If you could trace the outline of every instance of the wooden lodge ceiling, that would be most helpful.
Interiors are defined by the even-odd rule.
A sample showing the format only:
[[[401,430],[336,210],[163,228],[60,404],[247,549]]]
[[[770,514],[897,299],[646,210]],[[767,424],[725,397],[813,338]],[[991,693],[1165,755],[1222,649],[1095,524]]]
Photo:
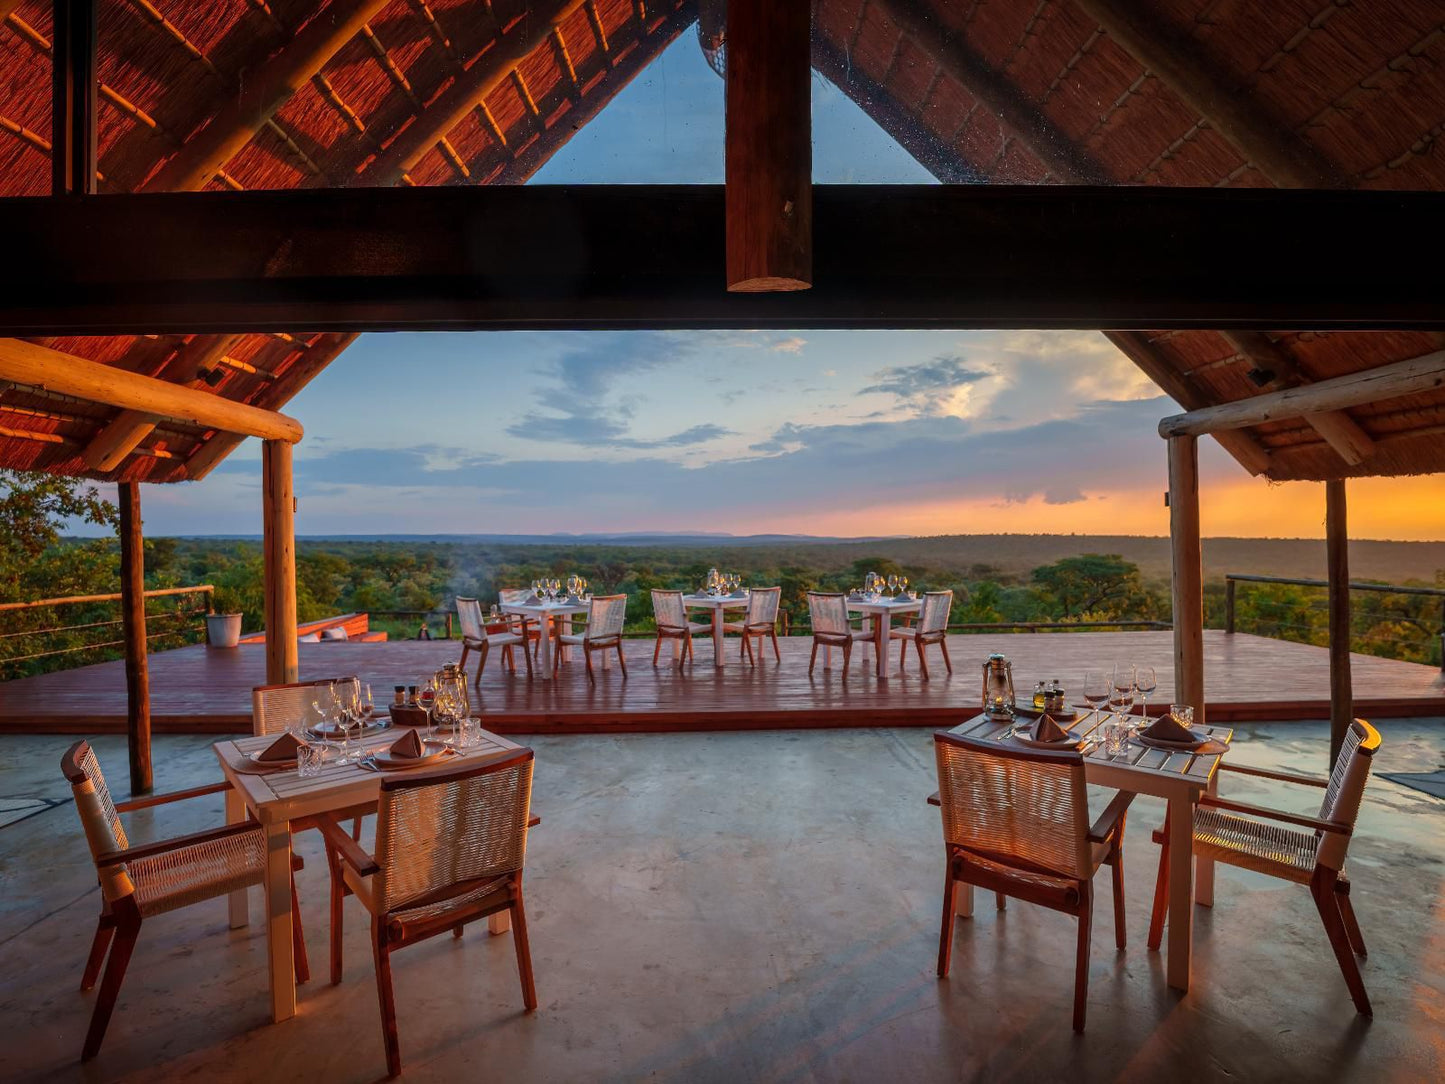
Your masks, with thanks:
[[[1445,186],[1445,1],[1378,0],[1367,5],[1320,0],[1161,0],[1145,5],[1117,0],[814,0],[814,68],[852,98],[938,179],[951,183],[1271,187],[1441,191]],[[99,191],[108,192],[522,183],[699,15],[694,0],[210,0],[103,0],[100,7]],[[1187,410],[1370,368],[1445,347],[1438,332],[1129,332],[1110,334],[1118,346]],[[175,481],[202,476],[240,442],[238,438],[65,399],[33,388],[0,386],[0,465],[128,480]],[[1272,422],[1220,438],[1246,468],[1278,480],[1445,470],[1445,393],[1429,393],[1302,421]],[[351,342],[346,333],[224,336],[124,336],[34,340],[47,346],[276,410]],[[0,196],[44,195],[49,189],[49,0],[0,1]],[[1299,238],[1264,235],[1234,254],[1242,266],[1282,259]],[[1407,258],[1408,238],[1381,238],[1381,260]]]

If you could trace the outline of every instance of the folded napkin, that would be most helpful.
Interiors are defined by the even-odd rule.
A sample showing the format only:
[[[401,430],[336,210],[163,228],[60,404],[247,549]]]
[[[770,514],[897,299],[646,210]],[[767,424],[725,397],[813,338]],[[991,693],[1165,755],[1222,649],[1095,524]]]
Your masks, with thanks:
[[[1139,733],[1153,740],[1181,744],[1198,744],[1201,737],[1185,727],[1172,715],[1165,714]]]
[[[425,754],[425,747],[417,730],[409,730],[404,736],[392,744],[389,748],[390,755],[397,758],[418,758]]]
[[[1054,743],[1061,743],[1070,740],[1072,736],[1054,720],[1050,714],[1045,713],[1038,718],[1031,728],[1030,736],[1034,741]]]
[[[293,761],[297,759],[299,748],[306,744],[290,732],[286,732],[281,735],[256,758],[260,762],[268,763]]]

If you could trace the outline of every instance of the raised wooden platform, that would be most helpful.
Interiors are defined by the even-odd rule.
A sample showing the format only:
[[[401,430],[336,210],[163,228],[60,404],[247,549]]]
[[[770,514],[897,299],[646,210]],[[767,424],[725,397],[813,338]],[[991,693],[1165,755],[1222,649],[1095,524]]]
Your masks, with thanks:
[[[914,659],[899,677],[895,645],[889,679],[880,682],[873,673],[871,648],[860,665],[857,651],[847,680],[837,668],[808,674],[809,638],[784,638],[781,665],[767,656],[754,670],[738,660],[736,641],[730,637],[725,669],[714,668],[710,641],[698,642],[695,662],[684,670],[651,663],[652,640],[627,642],[628,679],[613,665],[590,687],[580,660],[565,665],[557,682],[529,681],[521,665],[516,676],[506,675],[492,658],[481,685],[480,705],[489,729],[510,733],[580,732],[949,724],[978,709],[981,662],[994,649],[1010,655],[1021,698],[1030,694],[1036,679],[1058,678],[1077,694],[1085,669],[1122,661],[1156,666],[1160,683],[1153,703],[1168,704],[1172,688],[1172,636],[1167,632],[963,636],[949,639],[956,672],[951,677],[934,664],[932,681],[921,680]],[[1328,669],[1325,649],[1246,635],[1210,631],[1205,634],[1207,685],[1212,721],[1323,718],[1328,716]],[[237,732],[250,729],[250,688],[264,680],[264,650],[256,645],[227,650],[188,647],[150,657],[153,723],[157,731]],[[97,733],[125,729],[126,700],[122,664],[117,661],[0,684],[0,731]],[[393,685],[415,683],[461,653],[458,641],[395,641],[384,643],[335,642],[299,645],[303,678],[356,673],[372,683],[378,704],[388,702]],[[1433,667],[1353,655],[1356,711],[1366,717],[1445,715],[1445,678]]]

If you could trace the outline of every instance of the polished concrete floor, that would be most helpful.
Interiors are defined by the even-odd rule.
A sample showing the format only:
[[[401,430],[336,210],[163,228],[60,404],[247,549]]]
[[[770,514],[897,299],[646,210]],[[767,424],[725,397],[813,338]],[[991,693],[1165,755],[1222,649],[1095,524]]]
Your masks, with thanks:
[[[530,840],[526,881],[540,1011],[524,1016],[509,936],[489,938],[481,926],[401,952],[394,962],[405,1079],[534,1081],[1439,1080],[1445,1073],[1445,928],[1441,922],[1445,803],[1384,780],[1373,780],[1351,853],[1356,905],[1371,953],[1362,970],[1376,1009],[1372,1022],[1356,1017],[1306,890],[1221,867],[1216,907],[1197,910],[1194,990],[1182,999],[1165,989],[1161,958],[1144,947],[1156,852],[1148,837],[1162,810],[1149,798],[1134,803],[1126,842],[1129,949],[1115,953],[1107,901],[1094,928],[1087,1034],[1070,1031],[1074,925],[1067,917],[1019,903],[959,924],[950,980],[933,976],[942,871],[938,814],[923,801],[936,786],[928,731],[880,730],[538,737],[534,808],[544,819]],[[385,1076],[372,967],[360,905],[349,902],[345,982],[326,984],[325,864],[314,833],[298,840],[308,864],[299,881],[315,979],[301,988],[298,1018],[270,1026],[261,929],[228,930],[223,903],[205,904],[147,923],[100,1058],[83,1069],[75,1062],[93,998],[76,990],[99,902],[93,870],[58,764],[64,737],[0,737],[0,803],[25,817],[0,826],[0,1079],[366,1081]],[[1320,770],[1327,745],[1322,724],[1242,725],[1233,757],[1256,764]],[[1431,771],[1445,763],[1445,720],[1386,720],[1377,771]],[[156,742],[158,790],[176,789],[218,777],[206,738],[167,735]],[[220,800],[204,799],[131,820],[136,838],[192,830],[220,820]],[[1228,791],[1252,801],[1287,803],[1283,789],[1231,776]],[[121,740],[103,737],[97,750],[121,792],[126,758]],[[1318,805],[1314,790],[1290,807]]]

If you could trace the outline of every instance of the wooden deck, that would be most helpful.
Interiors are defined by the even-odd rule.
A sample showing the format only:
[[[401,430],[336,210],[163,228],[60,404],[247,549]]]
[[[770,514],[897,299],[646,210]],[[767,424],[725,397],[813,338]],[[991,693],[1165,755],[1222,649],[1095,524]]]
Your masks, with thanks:
[[[1030,694],[1036,679],[1059,678],[1076,694],[1085,669],[1121,661],[1155,665],[1160,682],[1153,703],[1167,705],[1172,687],[1172,634],[1159,632],[962,636],[949,638],[956,671],[951,677],[935,664],[932,681],[922,681],[912,658],[906,675],[897,676],[895,646],[890,679],[881,683],[857,654],[846,682],[837,668],[808,674],[809,638],[784,638],[781,665],[767,655],[755,670],[736,658],[736,640],[730,637],[725,669],[714,668],[710,640],[697,643],[696,661],[683,671],[651,663],[652,640],[626,642],[629,676],[625,681],[615,663],[590,687],[580,660],[564,665],[556,682],[528,681],[523,667],[516,676],[503,674],[493,658],[482,681],[480,703],[489,729],[517,733],[919,725],[946,726],[977,710],[982,660],[999,649],[1011,657],[1021,698]],[[1211,721],[1316,719],[1328,717],[1328,667],[1325,649],[1247,635],[1208,631],[1204,636]],[[256,644],[226,651],[191,646],[150,656],[154,730],[230,733],[250,730],[250,688],[264,681],[264,648]],[[117,661],[0,684],[0,732],[94,733],[124,730],[126,703],[122,663]],[[383,643],[300,644],[302,677],[357,673],[372,684],[378,704],[386,702],[395,683],[414,683],[460,653],[457,641],[395,641]],[[1445,715],[1445,681],[1434,667],[1354,655],[1356,711],[1366,717]]]

